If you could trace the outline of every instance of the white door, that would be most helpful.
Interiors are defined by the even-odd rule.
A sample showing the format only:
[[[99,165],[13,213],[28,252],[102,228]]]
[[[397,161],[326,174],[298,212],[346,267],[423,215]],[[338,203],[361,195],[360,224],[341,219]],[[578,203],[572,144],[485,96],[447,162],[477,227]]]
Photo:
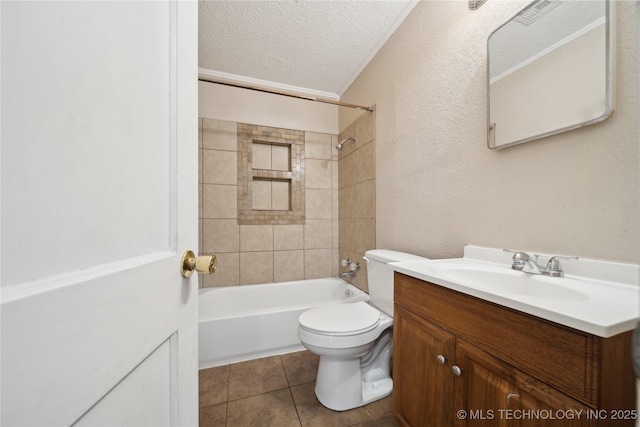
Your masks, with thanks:
[[[183,279],[178,268],[183,250],[197,248],[197,2],[169,1],[83,1],[0,1],[1,37],[1,412],[1,426],[108,425],[197,425],[197,279]]]

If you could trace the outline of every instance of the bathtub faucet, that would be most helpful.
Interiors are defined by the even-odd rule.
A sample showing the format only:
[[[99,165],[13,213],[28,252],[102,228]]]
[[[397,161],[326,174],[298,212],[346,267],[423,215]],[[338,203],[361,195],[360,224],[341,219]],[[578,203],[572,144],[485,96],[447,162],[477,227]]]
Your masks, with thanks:
[[[344,260],[342,260],[342,264],[343,266],[347,266],[349,267],[349,271],[342,273],[341,276],[342,279],[346,279],[350,277],[355,277],[356,271],[360,270],[360,266],[359,262],[353,263],[348,259]]]

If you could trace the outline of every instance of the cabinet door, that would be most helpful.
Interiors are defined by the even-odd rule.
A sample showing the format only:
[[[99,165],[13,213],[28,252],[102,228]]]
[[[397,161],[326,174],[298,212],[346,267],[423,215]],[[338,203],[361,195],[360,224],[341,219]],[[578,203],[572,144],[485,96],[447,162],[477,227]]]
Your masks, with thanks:
[[[394,378],[393,409],[394,415],[401,425],[417,427],[444,427],[453,425],[453,400],[451,399],[453,391],[453,378],[450,361],[454,357],[455,337],[451,334],[401,308],[396,305],[394,324],[394,340],[393,373]],[[438,356],[444,357],[444,363],[438,362]]]
[[[520,371],[459,338],[456,344],[456,353],[455,364],[461,368],[462,374],[455,379],[456,415],[456,425],[468,427],[483,426],[535,427],[544,426],[580,427],[595,426],[595,420],[589,420],[590,408],[527,375]]]

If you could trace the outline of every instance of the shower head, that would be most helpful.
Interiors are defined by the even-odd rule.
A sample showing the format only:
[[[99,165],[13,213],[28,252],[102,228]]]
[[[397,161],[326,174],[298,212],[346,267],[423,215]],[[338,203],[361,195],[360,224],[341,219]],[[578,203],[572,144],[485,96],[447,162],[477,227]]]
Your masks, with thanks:
[[[344,144],[349,141],[354,141],[355,143],[355,137],[347,137],[341,141],[336,145],[336,149],[339,151],[342,150]]]

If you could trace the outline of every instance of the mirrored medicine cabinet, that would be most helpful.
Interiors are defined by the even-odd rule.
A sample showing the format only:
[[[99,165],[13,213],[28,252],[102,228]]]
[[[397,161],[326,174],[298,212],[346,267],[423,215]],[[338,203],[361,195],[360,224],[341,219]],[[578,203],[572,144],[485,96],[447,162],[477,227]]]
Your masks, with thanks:
[[[605,0],[579,1],[535,0],[490,35],[488,39],[488,145],[490,149],[503,148],[599,122],[609,117],[613,108],[612,80],[613,48],[613,1]]]

